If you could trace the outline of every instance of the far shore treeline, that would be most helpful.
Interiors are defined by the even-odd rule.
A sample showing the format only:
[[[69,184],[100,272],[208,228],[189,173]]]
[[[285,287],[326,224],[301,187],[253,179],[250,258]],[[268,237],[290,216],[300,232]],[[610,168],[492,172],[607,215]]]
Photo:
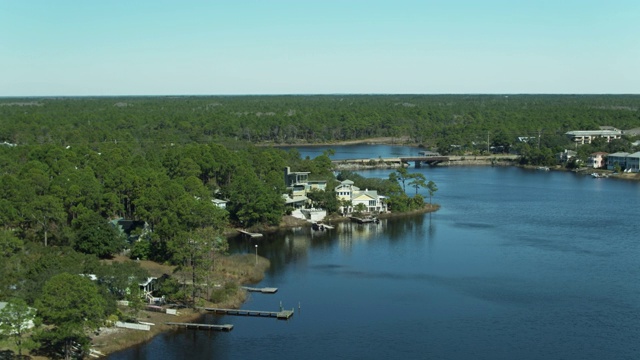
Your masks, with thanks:
[[[277,226],[289,209],[285,208],[283,169],[310,172],[310,179],[328,180],[328,192],[311,194],[310,200],[334,213],[340,205],[331,189],[347,177],[363,188],[375,189],[388,197],[393,209],[408,210],[425,204],[417,188],[436,189],[436,185],[403,169],[393,172],[387,180],[371,180],[350,172],[334,177],[329,151],[313,159],[302,159],[295,149],[256,145],[315,144],[385,137],[448,154],[486,154],[491,147],[519,153],[523,164],[551,165],[555,153],[574,146],[563,133],[573,130],[593,130],[605,125],[624,130],[640,127],[640,95],[320,95],[316,96],[197,96],[155,97],[0,98],[0,302],[8,302],[12,314],[30,314],[30,307],[47,307],[39,316],[49,326],[31,343],[20,343],[16,349],[68,349],[87,329],[86,318],[97,320],[118,314],[115,299],[139,299],[127,290],[148,275],[133,262],[109,265],[103,261],[128,248],[131,258],[153,260],[191,270],[193,284],[198,283],[205,256],[200,250],[202,244],[222,255],[228,247],[221,236],[232,227]],[[634,138],[625,136],[620,140],[577,147],[579,157],[586,157],[591,151],[631,151]],[[128,239],[108,222],[120,218],[144,222],[149,228],[130,235],[146,237],[144,242]],[[87,278],[72,278],[67,275],[92,274],[111,280],[94,283]],[[76,298],[86,299],[79,310],[69,312],[65,301],[73,304]],[[176,293],[195,302],[195,287],[190,294],[176,285]],[[226,209],[218,208],[212,199],[228,200]],[[518,137],[532,138],[536,141],[518,142]],[[27,330],[13,337],[19,341]]]

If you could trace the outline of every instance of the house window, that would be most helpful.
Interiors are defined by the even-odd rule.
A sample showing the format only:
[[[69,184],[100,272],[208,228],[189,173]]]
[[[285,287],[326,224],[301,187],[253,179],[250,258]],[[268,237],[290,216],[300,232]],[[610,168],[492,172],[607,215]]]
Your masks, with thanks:
[[[374,200],[370,200],[369,202],[369,206],[374,207],[376,206],[376,201]]]

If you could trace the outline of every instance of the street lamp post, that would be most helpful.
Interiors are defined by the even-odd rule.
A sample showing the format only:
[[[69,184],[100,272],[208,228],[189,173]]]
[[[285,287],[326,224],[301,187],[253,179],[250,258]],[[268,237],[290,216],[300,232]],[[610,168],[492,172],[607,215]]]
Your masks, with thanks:
[[[255,263],[257,267],[258,257],[258,246],[256,243],[255,248]]]

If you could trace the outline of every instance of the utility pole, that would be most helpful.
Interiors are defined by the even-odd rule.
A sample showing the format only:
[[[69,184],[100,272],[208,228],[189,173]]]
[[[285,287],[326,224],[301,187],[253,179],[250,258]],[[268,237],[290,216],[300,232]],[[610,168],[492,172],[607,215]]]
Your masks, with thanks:
[[[538,147],[537,145],[538,150],[540,149],[540,145],[541,135],[542,130],[539,130],[538,133]]]
[[[490,153],[490,149],[489,136],[489,131],[487,131],[487,150],[488,154]]]

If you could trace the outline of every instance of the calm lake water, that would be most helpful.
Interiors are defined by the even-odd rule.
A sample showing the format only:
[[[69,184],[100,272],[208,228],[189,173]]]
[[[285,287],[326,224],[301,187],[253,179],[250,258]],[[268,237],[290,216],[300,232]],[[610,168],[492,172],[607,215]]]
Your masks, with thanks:
[[[183,330],[162,334],[145,345],[113,354],[110,359],[444,359],[640,359],[640,239],[637,217],[640,212],[640,184],[609,179],[595,179],[568,173],[531,171],[510,167],[444,167],[416,169],[440,187],[433,200],[443,206],[437,213],[383,221],[377,225],[338,224],[336,229],[321,233],[305,229],[288,230],[257,240],[259,255],[269,258],[273,264],[261,286],[279,287],[277,295],[252,294],[242,308],[275,311],[281,306],[295,309],[296,313],[288,322],[274,319],[205,315],[201,322],[235,325],[229,333]],[[254,242],[239,239],[235,245],[237,251],[254,252]],[[363,171],[363,176],[386,178],[391,170]],[[397,149],[379,147],[382,158]],[[372,157],[355,153],[343,158]],[[368,147],[358,146],[369,155]],[[404,148],[411,154],[418,149]]]

